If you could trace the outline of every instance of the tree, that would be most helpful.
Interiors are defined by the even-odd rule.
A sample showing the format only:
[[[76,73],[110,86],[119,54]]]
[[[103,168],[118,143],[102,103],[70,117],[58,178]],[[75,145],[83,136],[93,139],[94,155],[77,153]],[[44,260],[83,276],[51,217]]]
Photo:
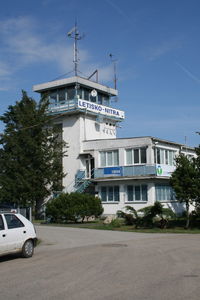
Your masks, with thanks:
[[[189,226],[189,212],[190,204],[192,204],[197,200],[198,196],[198,187],[196,186],[198,181],[199,181],[199,176],[197,167],[196,162],[198,161],[194,158],[190,159],[186,156],[184,154],[180,154],[176,159],[176,169],[172,174],[172,175],[170,179],[170,183],[172,186],[176,194],[176,199],[181,203],[185,203],[186,207],[186,228],[190,227]],[[198,185],[199,187],[199,182]]]
[[[60,130],[59,126],[53,126],[51,122],[52,118],[46,114],[48,103],[44,97],[38,104],[23,91],[22,94],[22,99],[12,106],[9,106],[7,111],[0,118],[3,122],[5,126],[5,130],[0,136],[0,202],[13,202],[19,205],[30,205],[35,208],[36,213],[39,213],[44,200],[54,191],[62,190],[62,179],[64,175],[62,168],[62,158],[64,154],[64,150],[65,143],[58,138],[60,134]]]

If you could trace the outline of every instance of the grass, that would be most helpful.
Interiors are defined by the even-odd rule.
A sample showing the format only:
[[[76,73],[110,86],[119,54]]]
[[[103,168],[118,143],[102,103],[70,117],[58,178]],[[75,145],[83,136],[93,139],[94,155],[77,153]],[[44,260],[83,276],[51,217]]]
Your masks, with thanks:
[[[144,228],[135,229],[134,226],[130,226],[124,225],[118,226],[110,224],[106,225],[101,221],[94,221],[96,222],[80,223],[70,223],[68,224],[50,223],[47,224],[43,222],[36,222],[36,224],[46,225],[49,226],[65,227],[82,228],[87,229],[106,230],[121,231],[128,232],[149,233],[176,233],[181,234],[179,233],[188,234],[200,234],[200,230],[199,228],[195,228],[185,229],[183,227],[165,228],[167,229],[154,228],[142,229]]]

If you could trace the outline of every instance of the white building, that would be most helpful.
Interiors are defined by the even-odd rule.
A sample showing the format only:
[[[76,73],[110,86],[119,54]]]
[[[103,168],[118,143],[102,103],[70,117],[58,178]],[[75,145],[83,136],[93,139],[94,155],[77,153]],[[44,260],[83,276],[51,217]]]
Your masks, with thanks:
[[[74,191],[95,193],[101,198],[104,209],[104,214],[115,214],[118,210],[123,209],[126,205],[130,205],[137,209],[153,204],[156,201],[160,201],[168,207],[172,207],[175,211],[180,212],[183,210],[183,206],[176,201],[174,193],[169,185],[169,178],[174,169],[174,158],[181,152],[194,157],[194,149],[180,144],[148,136],[144,137],[122,138],[116,138],[116,133],[119,122],[123,121],[125,115],[123,111],[113,108],[111,99],[119,95],[117,90],[78,76],[69,78],[53,81],[33,86],[33,90],[42,94],[47,92],[50,102],[48,113],[54,117],[54,122],[62,126],[63,138],[69,144],[68,157],[63,157],[63,163],[64,171],[67,175],[63,180],[63,184],[66,192],[70,192]]]

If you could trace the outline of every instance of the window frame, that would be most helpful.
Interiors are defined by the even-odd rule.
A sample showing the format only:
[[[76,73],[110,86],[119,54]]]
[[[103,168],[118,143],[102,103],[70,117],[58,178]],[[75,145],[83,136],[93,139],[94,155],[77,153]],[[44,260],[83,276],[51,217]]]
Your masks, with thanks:
[[[144,184],[140,183],[142,184],[130,184],[126,185],[126,202],[129,203],[140,203],[144,202],[147,203],[148,201],[148,184]],[[141,199],[136,199],[136,192],[137,194],[139,190],[140,198]],[[132,195],[131,199],[133,200],[128,200],[130,199],[130,195],[129,192],[131,190]],[[143,197],[144,195],[144,191],[145,193],[145,197]],[[144,189],[145,186],[145,191]],[[136,190],[137,187],[137,192]]]
[[[173,189],[170,185],[166,184],[162,184],[162,183],[160,184],[155,184],[155,200],[159,202],[170,202],[177,201],[175,193]],[[165,197],[162,198],[163,194]],[[164,189],[161,190],[161,188],[162,188]],[[170,197],[167,196],[171,195],[170,196]],[[160,193],[159,191],[160,190]]]
[[[119,166],[119,150],[117,149],[113,150],[100,151],[99,154],[100,167],[110,167]],[[111,164],[108,164],[108,157],[111,153]],[[102,155],[104,155],[103,162],[105,162],[105,164],[102,164]],[[115,164],[115,163],[117,159],[117,164]],[[115,154],[117,154],[117,155],[115,158]]]
[[[100,194],[101,202],[104,203],[116,203],[116,204],[120,202],[120,185],[110,185],[106,186],[101,186],[100,189]],[[103,197],[101,196],[104,195]]]
[[[142,165],[147,164],[147,147],[136,147],[134,148],[126,148],[125,151],[125,162],[126,166],[137,165]],[[142,156],[141,154],[142,150],[145,150],[145,162],[142,162],[141,160]],[[131,151],[131,163],[128,163],[127,155],[128,151],[130,153]],[[138,162],[134,162],[136,161],[136,157],[135,155],[136,151],[138,151],[138,156],[139,160]]]
[[[170,166],[175,166],[175,161],[176,151],[174,150],[158,147],[156,147],[154,153],[154,162],[157,164],[165,165]]]

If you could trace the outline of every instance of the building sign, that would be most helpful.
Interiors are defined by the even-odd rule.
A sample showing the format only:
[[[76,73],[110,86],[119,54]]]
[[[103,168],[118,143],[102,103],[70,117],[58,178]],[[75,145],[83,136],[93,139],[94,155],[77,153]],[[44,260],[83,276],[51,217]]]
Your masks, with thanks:
[[[78,102],[78,106],[79,108],[87,110],[92,112],[109,116],[116,117],[122,119],[126,118],[125,117],[124,111],[122,111],[112,108],[98,104],[83,100],[79,99]]]
[[[174,172],[175,168],[174,166],[164,165],[160,164],[162,165],[158,164],[160,165],[156,165],[156,172],[157,176],[165,176],[170,177],[173,172]]]
[[[123,176],[123,174],[122,167],[106,167],[108,168],[104,168],[104,176],[110,177],[113,176]]]

